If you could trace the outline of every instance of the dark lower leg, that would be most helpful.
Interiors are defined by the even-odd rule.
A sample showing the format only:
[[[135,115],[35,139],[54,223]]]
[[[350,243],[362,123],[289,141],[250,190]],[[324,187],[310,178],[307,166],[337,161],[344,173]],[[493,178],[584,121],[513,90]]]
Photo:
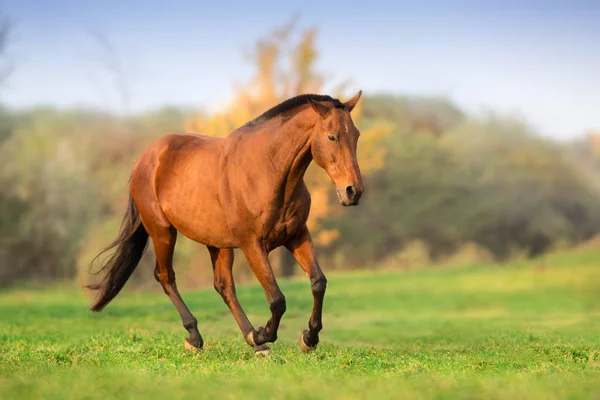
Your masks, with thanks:
[[[225,303],[228,307],[237,323],[243,335],[245,336],[254,329],[254,328],[240,304],[237,298],[234,288],[230,287],[219,287],[217,290],[223,299]]]
[[[322,314],[323,302],[327,284],[327,280],[320,267],[316,259],[310,233],[306,226],[298,232],[297,236],[288,242],[286,246],[310,278],[311,286],[314,302],[313,309],[309,321],[309,329],[303,332],[302,337],[305,345],[312,349],[319,343],[319,333],[322,328]]]
[[[272,299],[269,299],[270,308],[272,316],[267,322],[264,328],[261,327],[253,333],[253,339],[255,344],[259,345],[268,342],[273,342],[277,340],[277,334],[281,319],[286,309],[286,303],[285,298],[279,289],[278,291]]]
[[[232,272],[233,262],[233,250],[229,249],[221,249],[212,247],[208,247],[213,265],[214,275],[214,288],[219,293],[235,319],[246,341],[249,334],[255,330],[238,300]],[[253,345],[252,342],[247,344]],[[261,348],[259,350],[266,350]]]
[[[322,273],[315,277],[311,277],[311,288],[314,300],[313,310],[309,322],[309,330],[305,332],[304,337],[305,342],[309,347],[313,347],[317,345],[319,341],[319,337],[318,335],[322,328],[322,310],[327,281],[324,275]]]
[[[171,229],[152,232],[151,236],[152,238],[156,255],[156,265],[154,273],[156,279],[161,285],[164,291],[171,300],[175,306],[180,315],[183,325],[189,334],[187,340],[188,343],[196,348],[202,348],[203,344],[202,338],[197,328],[197,321],[187,307],[180,295],[177,289],[172,262],[177,233],[174,228],[169,228]]]
[[[169,297],[175,306],[180,315],[184,327],[189,333],[187,340],[188,343],[197,348],[203,348],[203,340],[197,328],[197,321],[196,319],[189,310],[178,292],[175,282],[171,283],[161,283],[162,286],[165,292]]]

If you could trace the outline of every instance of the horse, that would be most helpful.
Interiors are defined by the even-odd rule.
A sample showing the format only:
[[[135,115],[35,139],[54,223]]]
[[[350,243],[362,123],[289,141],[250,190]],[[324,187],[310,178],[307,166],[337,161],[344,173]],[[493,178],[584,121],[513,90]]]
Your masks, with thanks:
[[[90,309],[98,313],[119,293],[138,264],[151,237],[156,257],[154,276],[179,313],[188,336],[184,341],[184,348],[192,350],[202,349],[204,342],[197,326],[197,320],[189,310],[177,289],[173,261],[174,250],[178,233],[208,247],[214,274],[214,287],[230,310],[246,341],[258,354],[271,351],[266,344],[276,341],[279,324],[286,309],[286,300],[278,285],[268,257],[271,251],[281,246],[289,250],[310,279],[314,304],[307,329],[302,332],[299,339],[301,350],[306,353],[315,350],[319,342],[319,333],[322,329],[322,310],[327,280],[317,260],[307,223],[312,199],[303,178],[312,160],[327,173],[335,186],[338,200],[344,206],[358,206],[364,187],[356,155],[359,132],[350,115],[362,95],[360,91],[346,103],[327,95],[303,94],[286,100],[220,139],[196,134],[176,133],[163,136],[151,144],[136,161],[130,178],[128,207],[116,239],[95,258],[110,250],[113,254],[103,262],[100,271],[105,275],[99,283],[86,286],[99,292]],[[272,315],[265,326],[255,329],[238,301],[232,270],[235,248],[241,249],[251,269],[262,286]]]

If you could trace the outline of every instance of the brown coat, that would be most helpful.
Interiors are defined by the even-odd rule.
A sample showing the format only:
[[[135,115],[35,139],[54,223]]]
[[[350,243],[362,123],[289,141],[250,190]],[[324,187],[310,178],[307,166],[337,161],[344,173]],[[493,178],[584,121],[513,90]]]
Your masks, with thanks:
[[[177,232],[208,247],[214,267],[215,287],[230,309],[248,343],[258,351],[266,351],[264,343],[276,341],[278,325],[285,310],[285,299],[278,286],[268,259],[268,253],[279,246],[287,247],[311,279],[314,303],[308,330],[303,332],[300,343],[305,352],[317,346],[326,280],[315,258],[310,234],[306,226],[310,208],[310,195],[302,177],[312,160],[327,172],[336,187],[338,198],[342,206],[357,205],[364,188],[356,157],[356,150],[359,133],[349,114],[360,98],[360,92],[345,104],[328,96],[304,95],[287,100],[221,139],[191,134],[171,134],[158,139],[139,158],[132,173],[130,205],[119,236],[108,249],[116,248],[115,254],[103,265],[107,273],[102,283],[90,286],[101,291],[91,310],[99,311],[118,294],[140,259],[149,236],[152,240],[157,258],[155,276],[175,305],[189,334],[185,346],[200,349],[203,343],[196,320],[187,308],[176,287],[172,262]],[[254,329],[237,300],[232,274],[233,248],[242,249],[254,273],[263,287],[273,314],[264,328]]]

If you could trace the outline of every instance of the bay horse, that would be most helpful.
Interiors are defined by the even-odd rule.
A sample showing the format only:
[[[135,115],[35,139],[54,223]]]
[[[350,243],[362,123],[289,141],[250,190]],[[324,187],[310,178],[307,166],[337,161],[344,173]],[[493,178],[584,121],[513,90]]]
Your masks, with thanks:
[[[317,347],[322,326],[322,309],[327,280],[316,259],[310,233],[306,225],[312,200],[302,177],[313,159],[328,174],[335,186],[338,199],[343,206],[358,206],[364,187],[356,155],[359,133],[350,115],[361,95],[361,90],[346,103],[326,95],[305,94],[288,99],[223,138],[215,138],[186,133],[166,135],[158,139],[145,150],[136,162],[131,175],[128,206],[118,236],[103,252],[114,250],[101,269],[105,274],[101,282],[87,287],[99,292],[90,310],[99,312],[118,294],[138,264],[151,237],[156,256],[154,276],[179,312],[183,325],[189,334],[184,343],[187,349],[200,350],[204,343],[194,317],[178,292],[173,267],[173,254],[178,233],[207,246],[213,266],[215,288],[231,311],[246,341],[258,354],[271,351],[265,344],[276,340],[280,321],[286,309],[286,301],[278,285],[267,255],[277,247],[285,246],[293,255],[310,279],[314,303],[308,326],[300,335],[300,348],[307,353]],[[240,248],[264,291],[270,307],[271,317],[264,327],[254,328],[238,301],[232,271],[234,248]]]

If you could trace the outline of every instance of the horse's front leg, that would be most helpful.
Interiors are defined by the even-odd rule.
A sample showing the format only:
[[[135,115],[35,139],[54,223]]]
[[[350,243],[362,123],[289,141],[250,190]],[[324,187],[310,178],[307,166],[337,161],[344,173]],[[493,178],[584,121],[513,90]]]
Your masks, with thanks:
[[[257,241],[241,247],[252,270],[262,286],[270,306],[271,314],[272,314],[265,327],[254,330],[249,333],[246,338],[249,344],[253,344],[259,346],[267,342],[274,342],[277,338],[277,331],[282,317],[286,309],[286,303],[285,298],[278,285],[268,258],[267,252],[264,246]]]
[[[319,339],[319,333],[322,328],[322,313],[323,301],[327,284],[327,280],[320,267],[315,257],[313,245],[310,233],[307,227],[303,226],[295,237],[288,242],[285,246],[292,254],[310,278],[311,286],[314,302],[312,313],[309,322],[309,330],[303,331],[300,337],[300,344],[302,352],[309,352],[316,349]]]

